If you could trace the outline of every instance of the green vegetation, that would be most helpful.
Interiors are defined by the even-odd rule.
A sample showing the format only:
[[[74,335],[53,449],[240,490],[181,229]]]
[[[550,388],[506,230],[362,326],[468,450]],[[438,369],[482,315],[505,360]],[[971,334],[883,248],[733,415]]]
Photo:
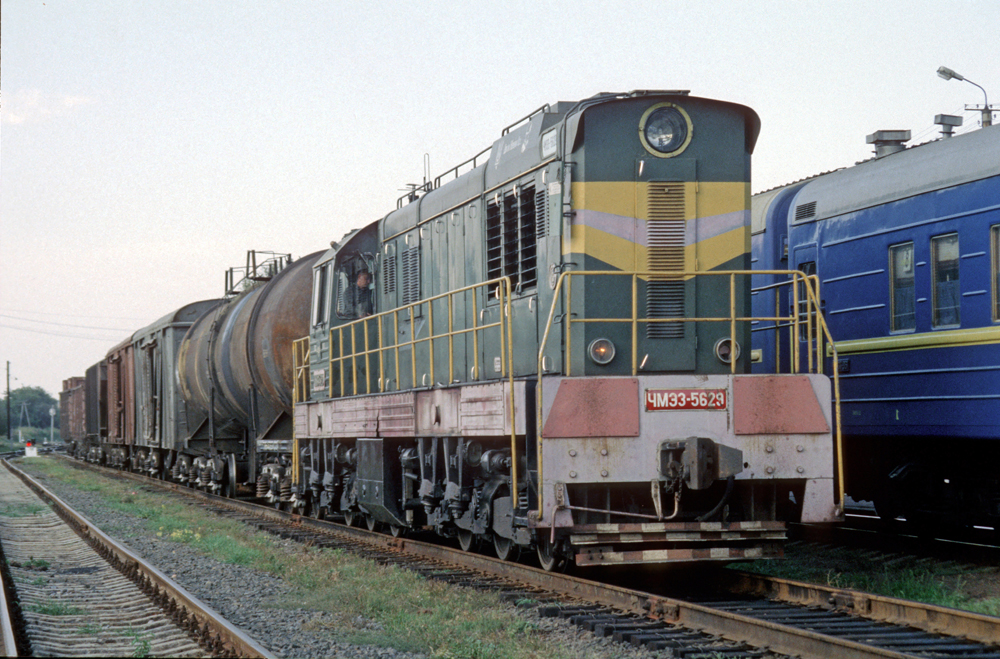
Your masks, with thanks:
[[[77,607],[70,606],[61,602],[47,601],[42,603],[28,605],[24,607],[26,610],[42,614],[55,616],[72,615],[81,615],[87,613],[84,609]]]
[[[16,518],[32,516],[40,514],[49,510],[45,504],[26,503],[24,504],[8,504],[0,505],[0,516],[5,517]]]
[[[977,574],[954,564],[931,562],[914,563],[908,559],[892,560],[873,560],[871,556],[857,550],[801,547],[790,547],[783,561],[757,561],[732,566],[736,569],[781,578],[823,584],[837,588],[850,589],[996,616],[1000,614],[1000,597],[978,599],[968,596],[966,586]],[[982,573],[996,573],[996,570],[983,570]]]
[[[133,650],[131,657],[142,658],[148,657],[151,650],[150,636],[149,632],[134,629],[130,628],[122,633],[126,638],[130,639]]]
[[[19,427],[23,438],[41,441],[48,441],[50,424],[59,429],[59,402],[40,387],[21,387],[10,391],[10,414],[13,420],[11,438],[17,443]],[[7,398],[5,394],[0,397],[0,433],[6,441],[8,435]],[[54,419],[50,418],[49,409],[57,410]],[[36,433],[29,437],[29,431]]]
[[[133,485],[96,477],[53,459],[31,460],[32,470],[105,496],[108,507],[142,517],[149,532],[169,541],[183,543],[218,560],[243,565],[283,577],[291,589],[268,601],[262,600],[263,606],[323,612],[330,614],[305,625],[314,631],[324,631],[342,641],[426,653],[435,657],[521,659],[569,659],[579,654],[546,639],[546,635],[496,596],[425,579],[414,573],[391,566],[383,566],[344,551],[306,547],[285,548],[277,538],[239,523],[206,515],[201,508],[168,496],[145,491]]]

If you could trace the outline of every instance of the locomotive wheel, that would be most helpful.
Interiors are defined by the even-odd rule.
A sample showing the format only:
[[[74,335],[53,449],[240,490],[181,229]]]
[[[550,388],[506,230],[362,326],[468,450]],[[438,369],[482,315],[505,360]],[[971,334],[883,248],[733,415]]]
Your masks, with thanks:
[[[471,531],[463,529],[459,529],[457,535],[459,546],[461,550],[466,552],[471,551],[476,539],[476,535]]]
[[[547,538],[543,540],[539,540],[537,547],[537,555],[541,566],[545,571],[550,572],[554,571],[559,572],[565,572],[569,566],[569,559],[556,553],[552,545]]]
[[[513,540],[494,534],[493,539],[494,550],[498,558],[507,561],[516,561],[519,555],[520,548]]]

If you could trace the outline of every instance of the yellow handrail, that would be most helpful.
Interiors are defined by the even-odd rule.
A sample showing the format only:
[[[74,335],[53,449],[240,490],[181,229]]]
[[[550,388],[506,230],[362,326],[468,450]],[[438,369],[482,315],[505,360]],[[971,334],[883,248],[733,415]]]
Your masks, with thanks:
[[[500,379],[507,379],[512,465],[513,496],[517,496],[519,473],[514,399],[511,300],[513,287],[509,277],[502,277],[464,287],[344,324],[330,330],[328,367],[331,376],[328,387],[329,397],[381,393],[390,391],[385,362],[388,354],[392,354],[395,368],[394,390],[400,391],[400,350],[409,348],[411,356],[411,381],[413,389],[424,388],[417,378],[418,345],[427,343],[427,370],[420,369],[430,378],[425,388],[433,387],[436,381],[434,341],[447,340],[449,373],[447,384],[466,380],[465,376],[456,379],[454,348],[456,336],[471,334],[473,346],[473,364],[468,381],[484,380],[479,354],[480,334],[495,328],[500,332]],[[293,368],[296,374],[296,402],[308,401],[308,337],[295,341],[295,347],[305,342],[304,354],[293,353]],[[471,296],[471,327],[455,328],[454,306],[456,297],[469,292],[476,293]],[[480,320],[480,295],[487,301],[494,295],[501,317],[494,322],[485,323]],[[436,332],[433,303],[445,299],[448,309],[446,331]],[[427,336],[416,338],[416,319],[421,316],[425,306],[427,319]],[[409,321],[411,336],[407,341],[399,341],[400,313]],[[372,359],[377,359],[379,374],[377,387],[371,386]],[[383,323],[391,318],[393,331],[391,339],[385,335]],[[376,346],[371,346],[371,322],[377,329]],[[340,391],[335,393],[333,373],[339,371]],[[360,383],[358,378],[359,362],[364,366],[364,380]],[[357,331],[364,332],[363,341],[358,340]],[[348,367],[351,371],[350,384],[347,377]],[[481,309],[492,306],[487,303]]]
[[[798,346],[802,309],[799,303],[805,303],[805,314],[807,372],[823,373],[822,337],[826,338],[828,345],[834,345],[828,327],[820,312],[819,281],[815,275],[808,276],[800,271],[772,270],[694,271],[590,271],[576,270],[561,273],[556,283],[551,306],[539,346],[537,369],[539,381],[536,409],[538,488],[538,514],[542,512],[543,452],[543,389],[541,379],[544,373],[543,358],[560,299],[564,300],[563,317],[566,327],[564,362],[565,377],[570,377],[572,360],[571,329],[572,324],[601,323],[629,323],[631,327],[631,375],[636,376],[638,372],[638,332],[640,324],[728,322],[731,345],[736,346],[737,323],[760,321],[774,321],[776,330],[786,321],[790,329],[790,346]],[[672,278],[729,277],[729,315],[721,317],[638,318],[638,282],[649,277],[662,277],[666,275]],[[574,318],[572,311],[572,277],[580,276],[631,277],[632,310],[630,318]],[[773,316],[740,316],[736,314],[737,293],[736,278],[740,276],[752,277],[758,275],[784,275],[790,278],[778,285],[791,285],[793,302],[790,316],[783,316],[777,307]],[[844,497],[843,462],[838,364],[835,349],[833,361],[836,447],[838,466],[838,488],[841,505]],[[790,368],[793,373],[801,372],[800,349],[792,349]],[[738,359],[731,359],[730,372],[735,374]],[[805,297],[800,299],[800,285]],[[561,298],[565,282],[565,293]]]

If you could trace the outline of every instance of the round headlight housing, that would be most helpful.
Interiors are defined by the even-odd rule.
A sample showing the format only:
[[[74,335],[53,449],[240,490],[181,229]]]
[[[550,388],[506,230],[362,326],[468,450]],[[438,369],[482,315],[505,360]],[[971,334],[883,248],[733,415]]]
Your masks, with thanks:
[[[718,359],[724,363],[729,364],[739,359],[741,352],[741,348],[739,342],[734,342],[727,338],[721,338],[715,344],[714,351]]]
[[[690,118],[682,108],[671,103],[660,103],[651,107],[643,114],[639,127],[640,138],[645,148],[655,156],[664,158],[676,156],[686,148],[691,140],[693,129]]]
[[[588,348],[588,353],[591,359],[596,363],[602,365],[610,363],[613,359],[615,355],[615,346],[611,340],[604,338],[598,338],[591,342]]]

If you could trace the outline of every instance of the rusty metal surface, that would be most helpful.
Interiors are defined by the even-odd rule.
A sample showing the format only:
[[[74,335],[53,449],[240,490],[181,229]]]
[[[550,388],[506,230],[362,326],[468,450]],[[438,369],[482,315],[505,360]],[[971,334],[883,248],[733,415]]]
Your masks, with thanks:
[[[292,342],[309,334],[309,315],[312,285],[312,266],[326,251],[319,251],[299,259],[288,266],[270,282],[258,303],[248,328],[250,333],[247,344],[255,348],[249,352],[248,359],[253,379],[268,402],[277,409],[290,411],[292,406],[291,390],[293,381]]]
[[[726,587],[732,592],[768,597],[776,600],[833,610],[850,610],[869,619],[918,628],[930,632],[962,637],[982,643],[1000,643],[1000,618],[987,616],[933,605],[912,602],[845,589],[836,588],[734,571],[729,571]]]
[[[634,437],[639,435],[639,405],[638,380],[634,378],[597,378],[567,379],[561,381],[551,408],[544,423],[543,437],[548,438],[602,437]]]
[[[226,620],[156,568],[96,528],[84,517],[76,512],[49,490],[26,474],[11,465],[7,461],[3,461],[4,466],[55,508],[59,515],[77,529],[79,533],[103,548],[102,554],[111,562],[120,564],[136,571],[168,597],[176,601],[178,606],[184,608],[197,622],[198,627],[207,627],[212,635],[218,636],[224,654],[228,656],[274,658],[273,654]]]
[[[65,443],[82,441],[86,437],[85,418],[85,377],[73,377],[63,381],[63,389],[60,393],[60,435]]]
[[[734,431],[736,435],[776,434],[830,433],[830,426],[807,376],[778,375],[774,376],[735,376],[733,383],[733,415]]]
[[[184,399],[206,416],[212,404],[214,391],[214,408],[217,421],[232,419],[247,427],[251,425],[251,389],[256,390],[262,396],[257,402],[268,411],[261,414],[261,423],[267,424],[280,412],[291,412],[291,395],[293,376],[291,345],[293,341],[308,333],[312,265],[323,252],[317,252],[292,263],[267,283],[247,291],[200,318],[189,330],[180,348],[178,362],[178,374]]]
[[[106,358],[108,383],[107,410],[108,426],[107,441],[113,444],[133,444],[135,440],[135,415],[134,382],[135,373],[133,341],[130,337],[110,350]]]

